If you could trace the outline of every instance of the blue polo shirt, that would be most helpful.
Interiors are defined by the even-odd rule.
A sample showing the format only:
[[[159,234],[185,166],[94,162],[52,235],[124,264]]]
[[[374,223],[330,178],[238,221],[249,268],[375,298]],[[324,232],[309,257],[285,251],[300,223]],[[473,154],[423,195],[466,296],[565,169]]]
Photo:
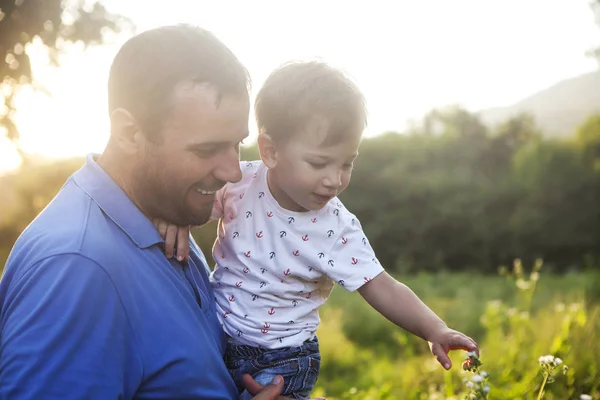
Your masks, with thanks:
[[[211,292],[205,258],[196,244],[192,242],[190,263],[183,264],[166,259],[161,247],[163,240],[150,222],[111,178],[88,156],[86,164],[69,179],[55,198],[20,236],[9,257],[0,285],[0,399],[236,399],[239,395],[222,360],[226,341],[215,313],[214,299]]]

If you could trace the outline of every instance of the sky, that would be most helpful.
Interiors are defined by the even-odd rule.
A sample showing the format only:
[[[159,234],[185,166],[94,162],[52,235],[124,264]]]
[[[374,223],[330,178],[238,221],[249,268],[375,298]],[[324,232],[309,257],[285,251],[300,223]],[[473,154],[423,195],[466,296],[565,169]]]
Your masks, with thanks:
[[[340,68],[355,80],[366,96],[369,110],[368,137],[390,130],[402,131],[408,122],[416,120],[435,107],[459,105],[473,111],[512,104],[561,80],[597,69],[597,62],[585,56],[585,52],[600,42],[600,30],[594,23],[594,17],[587,0],[417,0],[410,1],[374,0],[339,1],[235,0],[206,1],[170,0],[168,9],[163,7],[166,2],[103,0],[108,10],[128,16],[140,31],[163,25],[184,22],[203,26],[217,35],[247,67],[253,79],[253,94],[257,92],[265,78],[274,68],[289,60],[320,59]],[[101,151],[108,140],[108,121],[106,101],[106,83],[112,58],[129,34],[109,37],[104,45],[85,49],[79,45],[70,46],[62,56],[59,68],[50,67],[41,45],[36,42],[26,48],[32,59],[34,80],[52,96],[25,87],[18,95],[16,120],[22,136],[21,144],[24,150],[45,157],[66,157]],[[7,141],[0,136],[0,171],[18,166],[18,158]],[[252,117],[249,130],[256,132]]]

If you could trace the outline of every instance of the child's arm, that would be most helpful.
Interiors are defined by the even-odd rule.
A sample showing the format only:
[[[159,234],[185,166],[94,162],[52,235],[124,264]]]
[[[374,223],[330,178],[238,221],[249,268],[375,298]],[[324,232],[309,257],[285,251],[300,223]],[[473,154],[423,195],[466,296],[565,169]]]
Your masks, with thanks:
[[[451,350],[456,350],[460,349],[478,352],[478,347],[474,340],[462,333],[449,328],[431,309],[426,306],[412,290],[405,285],[397,281],[386,272],[382,272],[370,281],[361,286],[358,290],[364,299],[374,308],[389,320],[404,329],[428,341],[432,352],[443,367],[448,370],[452,364],[447,354]]]
[[[171,258],[176,255],[179,262],[186,260],[188,260],[190,251],[189,244],[189,237],[192,226],[180,226],[174,225],[162,220],[157,219],[153,219],[152,222],[165,242],[165,255],[167,258]],[[212,211],[209,222],[220,219],[223,216],[226,185],[216,193]]]

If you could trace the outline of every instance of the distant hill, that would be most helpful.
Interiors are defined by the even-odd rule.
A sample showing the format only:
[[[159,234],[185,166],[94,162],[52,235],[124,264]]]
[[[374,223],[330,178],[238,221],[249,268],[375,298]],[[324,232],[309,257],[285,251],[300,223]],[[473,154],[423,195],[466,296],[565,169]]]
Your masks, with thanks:
[[[483,110],[478,113],[483,121],[489,125],[500,123],[519,113],[527,112],[533,115],[540,129],[549,137],[557,137],[573,135],[578,126],[586,120],[591,114],[600,113],[600,70],[562,81],[511,106]]]

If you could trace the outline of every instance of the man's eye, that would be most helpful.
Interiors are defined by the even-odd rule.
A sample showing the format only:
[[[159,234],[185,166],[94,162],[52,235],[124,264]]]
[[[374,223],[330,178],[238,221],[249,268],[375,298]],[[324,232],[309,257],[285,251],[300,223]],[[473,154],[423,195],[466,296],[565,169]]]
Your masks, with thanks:
[[[352,163],[346,163],[348,164],[344,164],[343,167],[346,170],[352,170],[354,166],[354,164]]]
[[[215,149],[203,149],[201,150],[195,150],[194,152],[198,157],[203,158],[208,158],[212,157],[215,153]]]

